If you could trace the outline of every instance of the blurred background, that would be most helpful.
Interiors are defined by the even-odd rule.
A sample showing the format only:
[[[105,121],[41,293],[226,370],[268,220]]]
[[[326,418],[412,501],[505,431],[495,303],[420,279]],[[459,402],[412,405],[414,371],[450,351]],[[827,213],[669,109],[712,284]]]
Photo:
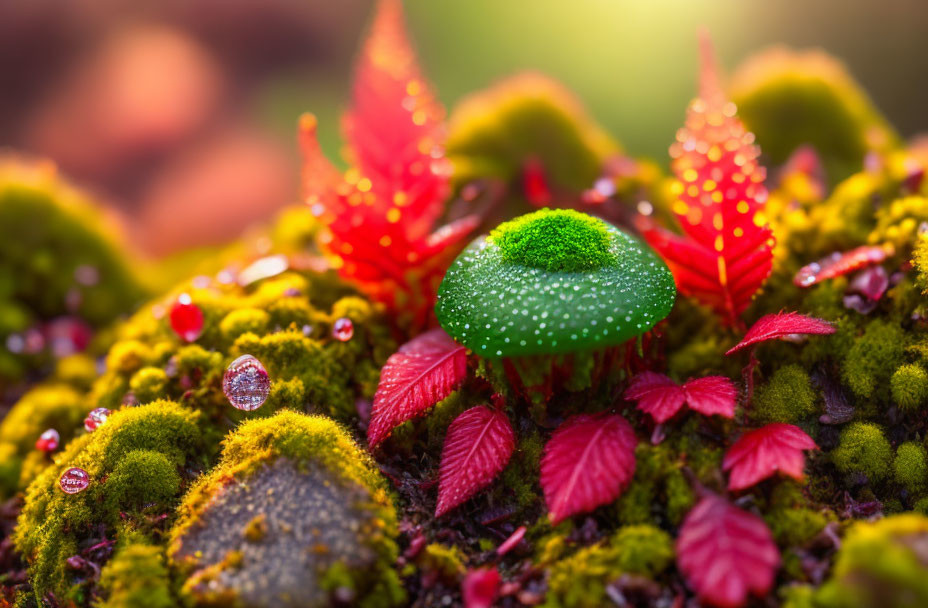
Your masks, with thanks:
[[[339,152],[339,114],[348,97],[352,61],[372,7],[371,0],[5,0],[0,3],[0,145],[54,159],[64,173],[95,194],[122,217],[137,247],[154,256],[231,240],[248,225],[297,200],[298,157],[294,137],[297,115],[309,109],[319,117],[321,142],[333,159]],[[729,71],[750,54],[777,42],[800,48],[821,47],[842,60],[904,137],[928,130],[928,4],[920,0],[779,0],[775,2],[723,0],[441,0],[406,0],[408,26],[426,73],[447,106],[501,77],[523,69],[537,69],[563,82],[586,103],[591,114],[635,156],[648,156],[666,165],[666,150],[694,92],[697,72],[696,31],[703,25],[712,33],[722,66]]]

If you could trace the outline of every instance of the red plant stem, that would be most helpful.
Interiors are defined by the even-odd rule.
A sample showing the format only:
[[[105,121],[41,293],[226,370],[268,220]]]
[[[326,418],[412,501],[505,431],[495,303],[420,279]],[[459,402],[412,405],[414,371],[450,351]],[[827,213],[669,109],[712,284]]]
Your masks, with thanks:
[[[755,370],[760,361],[756,358],[755,352],[755,348],[750,349],[750,356],[748,364],[744,367],[742,372],[746,390],[746,396],[744,406],[745,412],[753,400],[754,383],[753,376]]]

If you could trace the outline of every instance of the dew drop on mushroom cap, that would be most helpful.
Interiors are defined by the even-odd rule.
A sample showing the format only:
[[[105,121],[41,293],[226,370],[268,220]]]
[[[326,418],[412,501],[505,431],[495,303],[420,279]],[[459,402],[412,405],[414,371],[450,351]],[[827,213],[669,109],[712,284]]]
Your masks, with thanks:
[[[505,223],[471,243],[451,265],[439,289],[436,314],[443,328],[456,340],[482,357],[493,358],[569,353],[618,345],[649,330],[669,314],[676,295],[674,280],[666,265],[647,245],[602,220],[576,211],[543,209]]]

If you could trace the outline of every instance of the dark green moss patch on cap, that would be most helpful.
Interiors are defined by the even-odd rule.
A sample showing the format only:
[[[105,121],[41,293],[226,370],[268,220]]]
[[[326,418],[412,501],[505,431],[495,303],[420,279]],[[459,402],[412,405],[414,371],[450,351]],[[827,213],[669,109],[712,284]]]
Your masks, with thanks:
[[[498,246],[503,259],[508,262],[551,271],[577,272],[602,268],[614,261],[610,250],[611,238],[604,222],[582,213],[565,209],[557,210],[543,209],[502,224],[491,232],[489,239]]]
[[[568,213],[543,210],[502,225],[487,238],[477,238],[451,265],[440,287],[436,311],[439,322],[451,336],[481,356],[492,358],[579,352],[617,345],[650,329],[670,312],[676,292],[672,274],[654,252],[643,243],[601,220],[572,211]],[[605,255],[596,243],[602,233],[607,237]],[[555,225],[554,236],[535,227]]]

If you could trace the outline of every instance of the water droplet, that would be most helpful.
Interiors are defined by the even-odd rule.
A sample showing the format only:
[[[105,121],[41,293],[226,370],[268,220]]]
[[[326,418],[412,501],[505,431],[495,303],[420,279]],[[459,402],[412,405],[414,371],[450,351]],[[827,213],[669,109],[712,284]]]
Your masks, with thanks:
[[[85,419],[84,422],[84,427],[87,432],[93,432],[100,426],[106,422],[111,412],[108,408],[99,407],[91,411]]]
[[[48,453],[54,451],[58,448],[60,441],[59,433],[54,429],[48,429],[41,434],[35,445],[36,449]]]
[[[265,257],[257,260],[248,266],[239,273],[237,280],[241,286],[247,286],[254,283],[280,274],[286,271],[290,265],[287,256],[281,254]]]
[[[189,294],[183,293],[178,298],[170,310],[170,320],[171,326],[175,333],[182,339],[187,342],[194,342],[200,335],[203,328],[203,314],[201,309],[191,301]]]
[[[223,392],[233,407],[245,411],[252,411],[262,406],[268,397],[270,390],[270,382],[268,374],[263,365],[254,357],[250,355],[242,355],[229,365],[223,377]]]
[[[76,467],[72,467],[65,471],[59,479],[59,484],[62,490],[68,494],[76,494],[86,489],[90,483],[90,477],[86,470]]]
[[[333,325],[332,332],[333,337],[339,341],[346,342],[352,338],[354,333],[353,322],[348,318],[343,317],[336,320]]]

